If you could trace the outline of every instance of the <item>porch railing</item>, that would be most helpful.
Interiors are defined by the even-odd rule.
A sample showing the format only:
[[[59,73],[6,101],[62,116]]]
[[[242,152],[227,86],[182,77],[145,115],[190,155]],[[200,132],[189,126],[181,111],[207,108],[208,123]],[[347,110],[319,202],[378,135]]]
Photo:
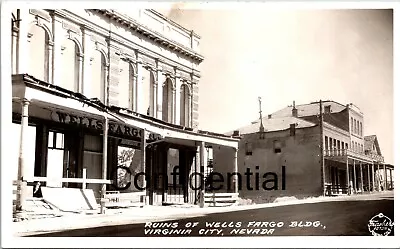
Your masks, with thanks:
[[[324,156],[327,157],[336,157],[349,156],[360,157],[365,159],[370,160],[381,162],[385,161],[384,160],[383,156],[378,155],[369,153],[370,154],[366,154],[349,149],[327,149],[329,150],[324,150]]]

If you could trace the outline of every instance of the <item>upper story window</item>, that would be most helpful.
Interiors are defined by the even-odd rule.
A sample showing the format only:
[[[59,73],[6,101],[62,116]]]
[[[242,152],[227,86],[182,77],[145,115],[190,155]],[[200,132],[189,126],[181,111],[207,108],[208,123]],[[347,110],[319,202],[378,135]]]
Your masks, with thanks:
[[[107,72],[106,58],[105,54],[101,51],[99,50],[95,50],[93,54],[93,58],[91,58],[91,75],[90,92],[90,96],[93,98],[97,98],[105,104],[107,104],[106,101],[106,70]]]
[[[172,123],[173,123],[173,112],[174,108],[173,93],[173,88],[174,88],[172,80],[169,78],[167,78],[163,85],[163,94],[162,113],[162,119],[167,122]]]
[[[360,123],[361,122],[357,121],[357,128],[356,132],[359,136],[360,134]]]
[[[277,153],[281,153],[282,147],[281,142],[277,140],[276,139],[273,143],[274,152]]]
[[[144,66],[143,74],[143,78],[142,79],[138,79],[138,81],[142,81],[142,88],[139,93],[138,91],[138,96],[141,95],[141,101],[136,103],[138,104],[137,111],[138,112],[142,114],[147,115],[154,117],[155,115],[155,105],[154,101],[156,97],[155,93],[153,92],[157,89],[155,89],[155,77],[154,73],[150,67],[146,66]]]
[[[363,136],[363,131],[362,122],[360,122],[360,136]]]
[[[355,119],[351,118],[351,133],[355,132],[354,131],[354,120]]]
[[[29,66],[27,73],[38,79],[46,82],[50,82],[50,65],[52,56],[50,52],[52,44],[49,34],[45,28],[37,25],[33,25],[29,30],[28,37],[29,57],[24,57],[24,55],[17,55],[18,59],[22,60],[28,58],[29,62],[28,66]]]
[[[190,90],[188,85],[187,84],[183,84],[181,87],[180,91],[180,125],[188,127],[190,126]]]
[[[252,155],[252,143],[250,142],[246,142],[245,145],[245,154],[248,155]]]
[[[136,111],[137,91],[137,86],[135,78],[135,73],[133,65],[128,61],[120,61],[120,68],[119,91],[119,95],[118,99],[120,107],[130,109],[128,110]]]
[[[324,139],[325,145],[325,150],[328,150],[329,148],[328,138],[329,137],[325,136],[325,141]]]
[[[71,91],[78,92],[79,86],[79,82],[81,70],[81,65],[82,59],[80,50],[77,42],[71,39],[65,39],[62,48],[61,56],[62,60],[62,73],[61,84],[60,86]]]

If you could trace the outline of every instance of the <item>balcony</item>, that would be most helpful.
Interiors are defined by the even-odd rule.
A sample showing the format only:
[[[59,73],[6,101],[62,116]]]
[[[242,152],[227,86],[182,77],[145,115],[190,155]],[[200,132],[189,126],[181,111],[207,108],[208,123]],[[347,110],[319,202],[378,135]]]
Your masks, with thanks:
[[[384,157],[376,154],[370,154],[372,153],[366,154],[354,151],[350,149],[330,149],[328,150],[324,150],[324,157],[329,159],[333,159],[338,161],[345,162],[346,158],[346,157],[350,157],[354,159],[357,159],[362,161],[383,163],[384,161]]]

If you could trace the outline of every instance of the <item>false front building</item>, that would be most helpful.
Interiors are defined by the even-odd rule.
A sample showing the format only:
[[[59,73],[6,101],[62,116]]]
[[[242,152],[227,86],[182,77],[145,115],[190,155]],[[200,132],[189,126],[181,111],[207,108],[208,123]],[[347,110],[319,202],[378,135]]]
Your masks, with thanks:
[[[265,200],[273,199],[279,196],[312,196],[346,194],[376,191],[393,188],[393,166],[385,164],[376,135],[364,137],[363,114],[354,104],[343,105],[333,101],[322,101],[296,106],[294,104],[258,120],[247,126],[227,134],[240,138],[238,158],[238,166],[242,179],[240,192],[242,196],[251,196]]]
[[[18,9],[10,13],[12,24],[11,48],[12,54],[12,116],[14,133],[20,136],[13,149],[14,169],[18,187],[17,203],[20,208],[30,193],[26,186],[39,182],[45,188],[75,188],[92,189],[98,203],[107,191],[134,192],[144,192],[148,203],[155,205],[166,203],[199,203],[199,189],[195,185],[201,180],[191,176],[204,172],[204,153],[206,147],[216,146],[229,148],[230,152],[232,171],[234,171],[238,140],[224,135],[198,130],[200,73],[198,67],[204,58],[199,54],[199,36],[152,10],[133,9],[127,12],[107,9],[83,10]]]

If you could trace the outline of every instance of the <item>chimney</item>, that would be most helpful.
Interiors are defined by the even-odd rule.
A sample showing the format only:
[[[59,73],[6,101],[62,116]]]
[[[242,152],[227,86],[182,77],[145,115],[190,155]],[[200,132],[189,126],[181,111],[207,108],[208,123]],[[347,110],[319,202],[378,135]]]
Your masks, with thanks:
[[[236,137],[240,136],[240,134],[239,130],[235,130],[234,132],[233,130],[233,135],[232,136]]]
[[[295,101],[293,101],[293,103],[292,116],[297,117],[298,117],[298,110],[297,110],[295,105]]]
[[[270,113],[268,116],[268,119],[271,119],[272,117],[272,115]]]

